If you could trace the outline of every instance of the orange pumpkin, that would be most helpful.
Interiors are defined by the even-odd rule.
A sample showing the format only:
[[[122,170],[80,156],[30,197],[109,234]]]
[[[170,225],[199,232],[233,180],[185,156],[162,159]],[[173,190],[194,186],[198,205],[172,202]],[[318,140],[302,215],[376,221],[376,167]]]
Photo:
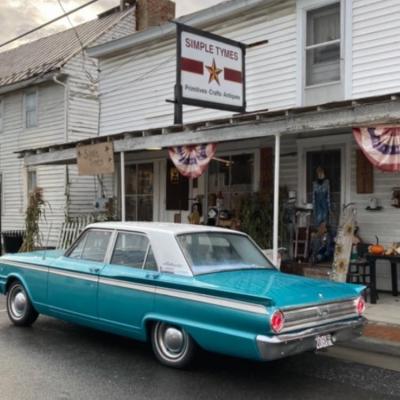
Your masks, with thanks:
[[[369,246],[368,250],[370,254],[378,256],[378,255],[382,255],[384,252],[385,251],[384,246],[383,246],[379,244],[379,240],[377,236],[376,237],[376,244]]]

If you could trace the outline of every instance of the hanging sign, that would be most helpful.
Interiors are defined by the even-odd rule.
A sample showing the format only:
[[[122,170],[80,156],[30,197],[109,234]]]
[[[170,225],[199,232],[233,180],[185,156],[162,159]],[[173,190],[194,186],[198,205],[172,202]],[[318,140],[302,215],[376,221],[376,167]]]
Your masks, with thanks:
[[[180,104],[185,104],[203,107],[239,112],[245,112],[245,45],[241,43],[207,32],[192,28],[185,25],[177,24],[178,37],[177,42],[177,82],[176,101]]]
[[[381,170],[392,172],[400,172],[400,127],[383,127],[353,128],[353,134],[357,142],[364,154],[372,164]]]
[[[182,175],[191,179],[197,178],[203,174],[212,158],[214,157],[216,150],[216,144],[200,144],[202,145],[186,146],[181,146],[171,147],[169,150],[170,157],[175,166]]]
[[[78,171],[79,175],[89,175],[112,174],[114,173],[114,157],[113,144],[108,142],[106,143],[101,143],[89,145],[79,146],[78,145],[76,149],[77,153],[77,157]]]

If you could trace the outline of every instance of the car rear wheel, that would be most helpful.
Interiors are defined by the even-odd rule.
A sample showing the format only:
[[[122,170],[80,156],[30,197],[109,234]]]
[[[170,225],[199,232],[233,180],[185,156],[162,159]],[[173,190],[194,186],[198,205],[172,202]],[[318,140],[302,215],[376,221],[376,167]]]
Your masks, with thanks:
[[[22,284],[18,280],[12,283],[7,292],[7,312],[10,319],[12,323],[18,326],[30,326],[37,319],[38,315],[37,311],[34,309],[26,291]]]
[[[196,344],[186,331],[179,327],[161,322],[157,322],[152,326],[151,339],[153,351],[158,360],[165,365],[176,368],[183,368],[189,365],[194,356],[196,348]]]

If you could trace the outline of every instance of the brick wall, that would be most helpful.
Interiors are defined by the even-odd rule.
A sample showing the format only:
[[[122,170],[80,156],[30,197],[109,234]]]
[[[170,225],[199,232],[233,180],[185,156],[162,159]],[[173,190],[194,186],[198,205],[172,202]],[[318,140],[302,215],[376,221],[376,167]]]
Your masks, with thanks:
[[[175,3],[169,0],[137,0],[136,12],[137,24],[137,29],[141,31],[150,27],[160,25],[167,21],[175,18]]]

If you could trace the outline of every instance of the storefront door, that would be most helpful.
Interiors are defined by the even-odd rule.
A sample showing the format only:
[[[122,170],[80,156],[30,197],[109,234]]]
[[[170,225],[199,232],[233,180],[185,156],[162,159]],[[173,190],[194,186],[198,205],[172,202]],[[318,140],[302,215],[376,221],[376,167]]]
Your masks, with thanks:
[[[153,221],[154,214],[153,210],[154,198],[154,163],[138,163],[136,164],[128,164],[125,168],[125,190],[126,212],[126,221]]]

